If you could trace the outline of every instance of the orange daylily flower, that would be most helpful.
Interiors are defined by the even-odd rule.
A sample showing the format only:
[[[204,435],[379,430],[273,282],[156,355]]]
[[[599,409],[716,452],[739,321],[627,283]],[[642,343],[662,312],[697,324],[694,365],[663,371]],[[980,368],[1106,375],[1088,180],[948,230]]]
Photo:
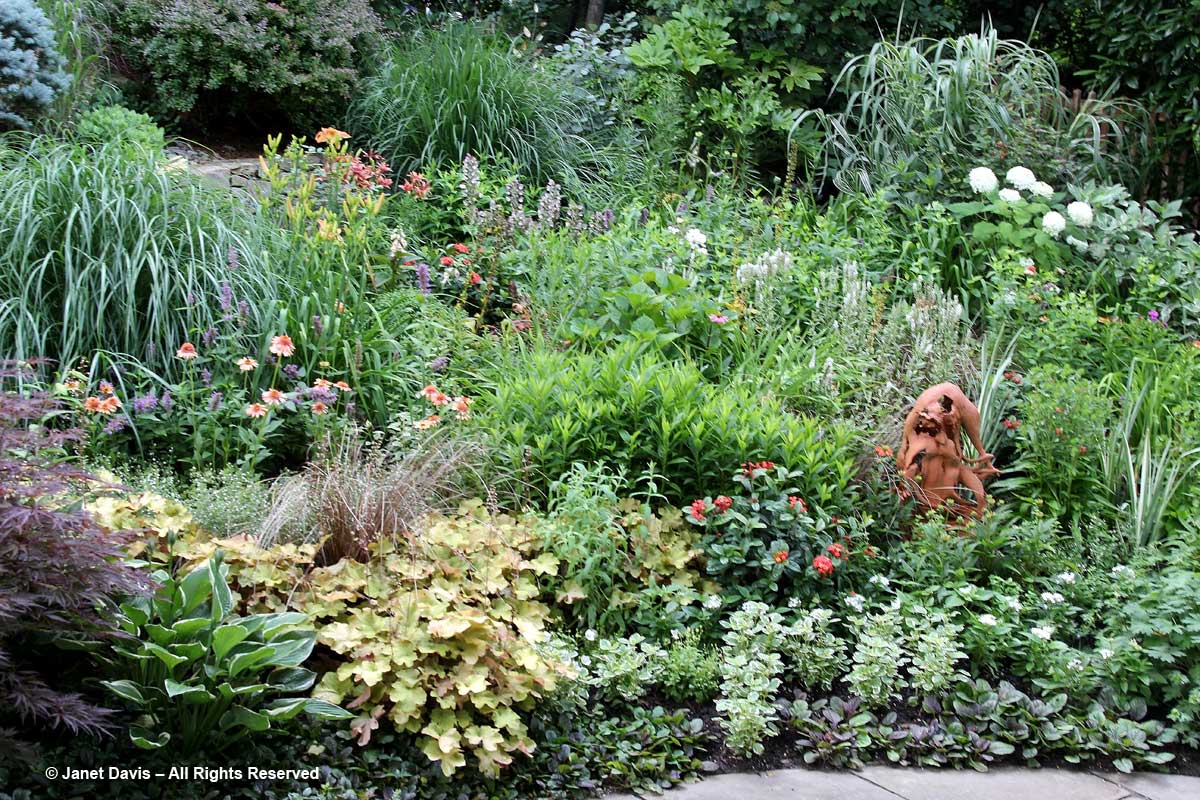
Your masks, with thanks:
[[[315,141],[320,144],[331,143],[336,143],[342,140],[351,138],[349,134],[345,132],[332,127],[324,127],[317,132],[315,136]]]

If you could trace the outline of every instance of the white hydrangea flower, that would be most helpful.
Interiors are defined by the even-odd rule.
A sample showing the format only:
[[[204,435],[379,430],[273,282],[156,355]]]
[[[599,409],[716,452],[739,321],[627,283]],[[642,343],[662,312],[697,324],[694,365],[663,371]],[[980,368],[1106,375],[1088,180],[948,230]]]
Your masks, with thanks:
[[[998,621],[996,617],[989,613],[979,614],[978,621],[985,626],[993,627],[997,625]]]
[[[715,594],[710,594],[705,599],[703,604],[706,609],[718,609],[721,605],[721,598]]]
[[[969,172],[968,181],[971,189],[976,193],[989,193],[994,191],[999,187],[999,182],[996,176],[992,170],[986,167],[976,167]]]
[[[1065,572],[1057,575],[1056,580],[1060,583],[1066,585],[1072,585],[1076,583],[1076,574],[1072,572]]]
[[[1067,206],[1067,214],[1071,221],[1081,227],[1088,227],[1094,222],[1094,213],[1092,207],[1087,203],[1080,201],[1074,201]]]
[[[696,228],[689,228],[684,235],[685,240],[696,250],[702,252],[706,250],[707,237],[703,232]]]
[[[1007,604],[1010,609],[1014,611],[1019,612],[1023,609],[1023,605],[1016,597],[1007,599]]]
[[[1036,627],[1031,628],[1030,631],[1034,636],[1044,640],[1049,641],[1053,635],[1055,628],[1052,626],[1046,625],[1048,626]]]
[[[1065,599],[1062,594],[1055,592],[1047,592],[1041,592],[1041,597],[1044,602],[1051,605],[1063,603]]]
[[[1033,172],[1027,168],[1022,166],[1016,166],[1007,171],[1006,178],[1007,182],[1011,184],[1018,189],[1030,189],[1037,181]]]
[[[1031,185],[1029,187],[1029,191],[1034,195],[1038,197],[1048,199],[1052,197],[1054,193],[1053,188],[1047,183],[1043,181],[1036,181]]]
[[[1022,197],[1019,191],[1015,189],[1006,188],[999,191],[998,195],[1001,199],[1011,203],[1022,202]]]
[[[851,594],[845,598],[845,603],[856,612],[862,612],[864,607],[864,599],[861,595]]]
[[[801,604],[800,598],[796,597],[792,597],[788,602],[788,608],[798,608]]]
[[[1043,216],[1041,224],[1043,230],[1052,237],[1056,238],[1066,229],[1066,220],[1058,211],[1049,211]]]

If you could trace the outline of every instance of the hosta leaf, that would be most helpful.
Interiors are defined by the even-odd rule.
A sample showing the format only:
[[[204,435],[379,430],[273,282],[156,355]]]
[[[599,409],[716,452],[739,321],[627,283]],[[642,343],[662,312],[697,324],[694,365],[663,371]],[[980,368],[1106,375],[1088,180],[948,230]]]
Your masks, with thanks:
[[[221,625],[214,631],[212,639],[212,647],[214,656],[219,660],[224,659],[230,650],[249,636],[250,632],[246,627],[239,624]]]
[[[101,684],[120,697],[138,704],[144,703],[144,697],[139,687],[130,680],[117,680],[115,681],[101,681]]]
[[[132,726],[129,730],[131,740],[136,747],[146,750],[152,750],[162,748],[170,739],[170,734],[166,732],[161,732],[156,735],[144,728],[136,726]]]
[[[207,703],[212,702],[216,699],[204,686],[184,684],[167,678],[164,683],[164,687],[169,697],[173,699],[183,699],[193,703]]]
[[[238,727],[244,727],[252,731],[259,732],[267,730],[270,726],[270,718],[264,714],[253,711],[243,706],[234,706],[222,716],[219,723],[221,728],[226,730]]]

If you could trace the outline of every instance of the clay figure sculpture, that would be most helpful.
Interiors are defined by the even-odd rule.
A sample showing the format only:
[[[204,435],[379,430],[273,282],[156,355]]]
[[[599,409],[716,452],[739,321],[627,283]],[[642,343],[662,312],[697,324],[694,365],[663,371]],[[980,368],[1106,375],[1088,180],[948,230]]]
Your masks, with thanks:
[[[984,449],[980,435],[981,421],[979,410],[955,384],[943,383],[929,388],[920,395],[905,420],[901,445],[897,458],[897,468],[905,483],[905,493],[913,495],[922,508],[947,512],[953,516],[982,516],[988,499],[982,482],[1000,473],[993,465],[993,456]],[[979,455],[973,459],[964,457],[961,438],[964,431]],[[959,488],[969,489],[976,502],[972,506],[958,492]]]

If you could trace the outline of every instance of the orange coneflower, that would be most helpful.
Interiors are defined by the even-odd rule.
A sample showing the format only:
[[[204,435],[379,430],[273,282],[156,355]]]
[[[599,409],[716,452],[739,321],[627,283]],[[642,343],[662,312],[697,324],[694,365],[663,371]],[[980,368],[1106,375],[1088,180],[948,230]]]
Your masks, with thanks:
[[[250,417],[257,418],[263,417],[268,413],[268,409],[265,405],[258,403],[251,403],[245,407],[245,414]]]
[[[314,388],[325,389],[329,389],[333,387],[333,385],[329,380],[322,378],[317,378],[314,382]]]
[[[73,379],[69,379],[63,382],[63,387],[66,391],[73,392],[77,391],[80,387],[80,381]]]
[[[314,415],[321,415],[327,413],[329,407],[323,402],[318,401],[312,404],[311,411]]]
[[[243,357],[236,362],[240,370],[244,372],[252,371],[258,367],[258,363],[255,359],[248,357]]]
[[[429,384],[417,393],[416,397],[424,397],[431,400],[434,396],[441,393],[434,384]]]
[[[429,429],[439,424],[441,420],[440,415],[433,414],[426,418],[413,423],[415,428],[419,430],[424,430]]]
[[[290,357],[295,351],[295,347],[292,339],[286,335],[278,335],[273,338],[269,349],[272,354],[283,357]]]
[[[457,413],[458,418],[465,419],[469,417],[470,413],[470,409],[471,399],[464,396],[458,396],[453,399],[452,406]]]
[[[278,405],[283,403],[286,398],[282,392],[275,388],[271,388],[262,392],[261,394],[263,402],[269,405]]]
[[[324,127],[317,132],[315,136],[315,141],[320,144],[341,142],[341,140],[351,138],[348,133],[332,127]]]
[[[113,394],[114,390],[112,384],[107,381],[101,381],[99,385],[99,392],[102,394],[109,395]]]
[[[175,356],[180,359],[187,360],[195,359],[198,355],[195,345],[189,342],[184,342],[178,349]]]
[[[103,413],[103,402],[99,397],[91,396],[86,399],[84,405],[84,410],[85,410],[91,413]]]
[[[350,385],[344,381],[338,381],[333,385],[339,390],[345,392],[351,391]]]
[[[121,407],[121,401],[114,395],[110,395],[101,401],[100,412],[106,414],[111,414]]]

